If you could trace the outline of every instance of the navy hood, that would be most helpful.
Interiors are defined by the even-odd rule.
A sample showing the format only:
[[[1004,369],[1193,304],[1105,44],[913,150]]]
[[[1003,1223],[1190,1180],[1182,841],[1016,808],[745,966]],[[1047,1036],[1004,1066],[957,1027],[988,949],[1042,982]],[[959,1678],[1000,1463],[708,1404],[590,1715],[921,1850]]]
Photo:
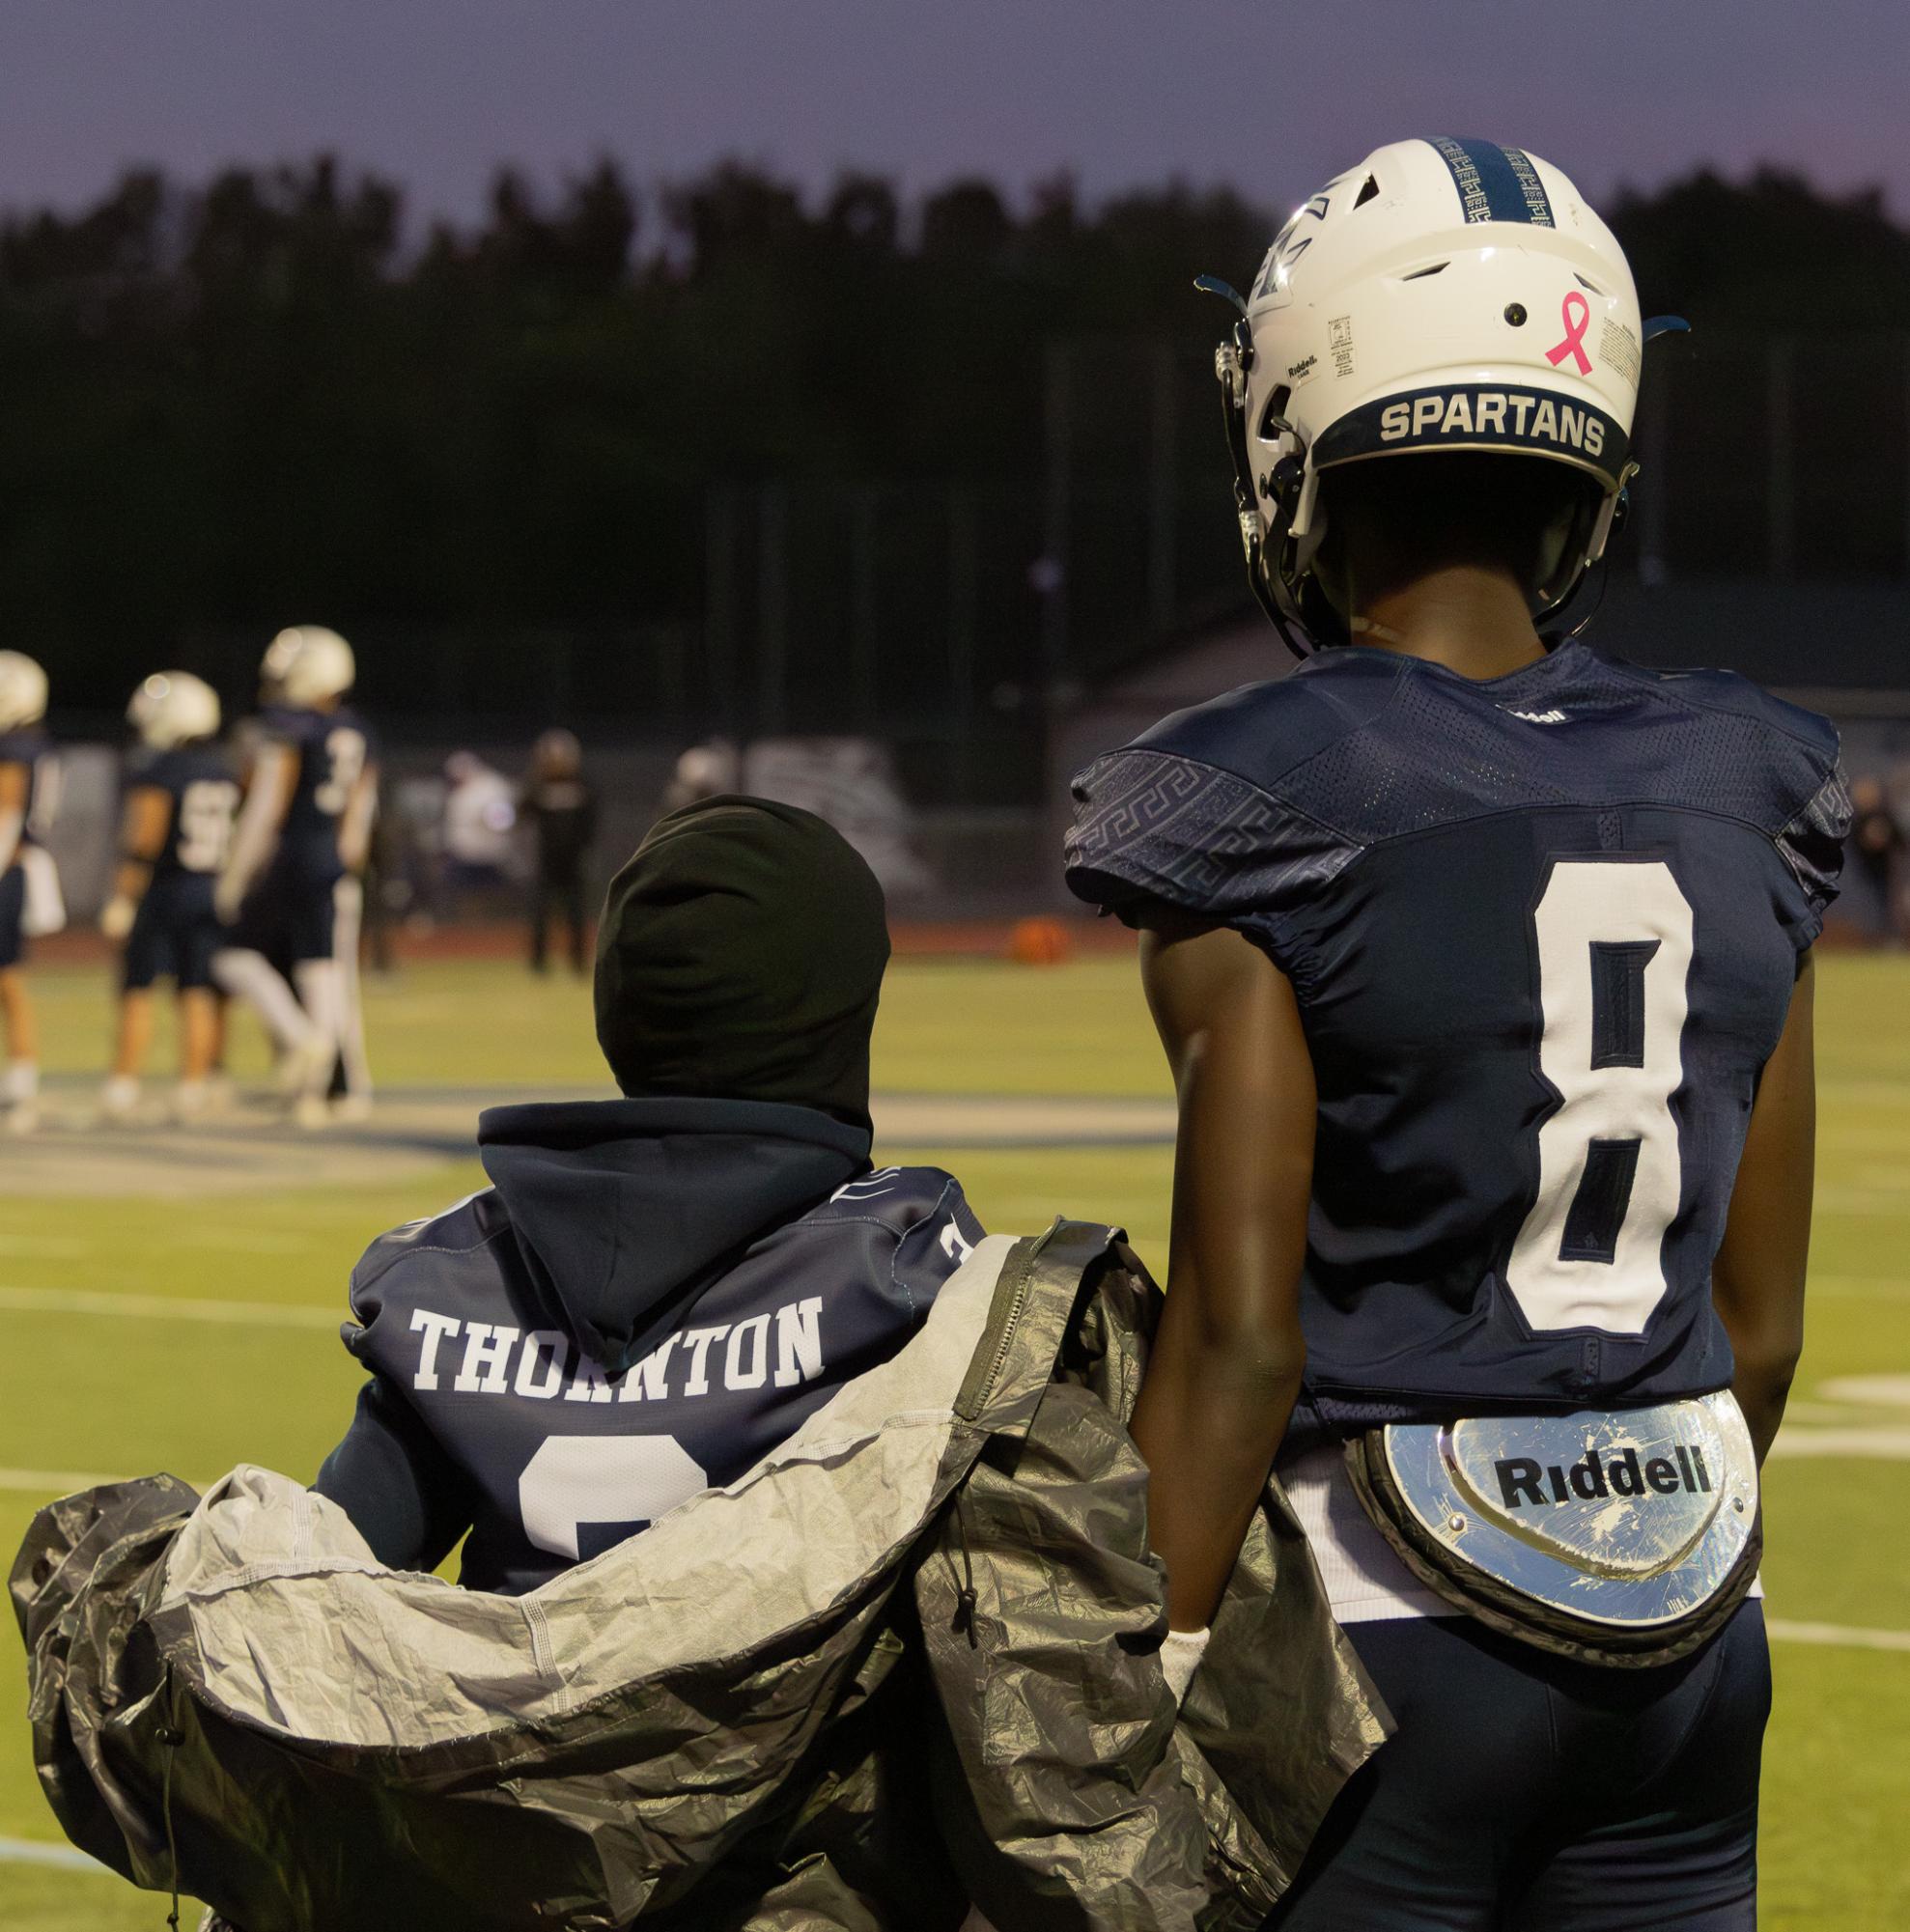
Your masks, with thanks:
[[[506,1209],[520,1252],[539,1291],[574,1340],[613,1376],[640,1356],[642,1339],[722,1257],[816,1205],[869,1164],[870,1134],[808,1107],[774,1103],[648,1098],[496,1107],[480,1115],[478,1138],[482,1162]]]

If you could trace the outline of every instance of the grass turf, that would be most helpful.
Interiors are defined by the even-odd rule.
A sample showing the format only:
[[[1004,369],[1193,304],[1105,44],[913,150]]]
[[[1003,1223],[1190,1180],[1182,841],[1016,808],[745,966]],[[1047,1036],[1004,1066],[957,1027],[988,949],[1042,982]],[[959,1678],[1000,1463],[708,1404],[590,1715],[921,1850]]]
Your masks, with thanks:
[[[322,1320],[342,1307],[345,1272],[372,1235],[482,1184],[476,1163],[453,1162],[422,1185],[232,1196],[194,1210],[156,1200],[34,1201],[0,1194],[0,1286],[285,1303],[314,1312],[311,1328],[273,1328],[115,1314],[0,1312],[0,1538],[12,1549],[34,1509],[78,1476],[169,1470],[202,1483],[242,1459],[307,1475],[347,1422],[358,1374]],[[1877,1932],[1910,1923],[1910,1867],[1901,1851],[1901,1820],[1910,1813],[1910,1653],[1780,1642],[1774,1646],[1778,1698],[1764,1761],[1763,1924],[1788,1932]],[[1910,964],[1896,957],[1827,957],[1819,984],[1820,1200],[1810,1343],[1796,1399],[1809,1406],[1836,1377],[1910,1373]],[[877,1082],[894,1091],[1160,1095],[1167,1088],[1129,961],[1038,970],[906,962],[892,970],[878,1043]],[[600,1081],[585,998],[571,981],[533,982],[502,964],[421,966],[369,994],[374,1054],[386,1083],[506,1087]],[[1767,1586],[1773,1618],[1910,1630],[1910,1562],[1898,1535],[1901,1459],[1778,1459],[1767,1473]],[[992,1229],[1028,1230],[1059,1212],[1123,1222],[1157,1269],[1165,1262],[1171,1161],[1166,1148],[909,1152],[953,1168]],[[11,1932],[105,1932],[159,1926],[165,1906],[107,1876],[0,1862],[0,1923]],[[96,1072],[107,1016],[103,976],[75,970],[40,976],[49,1068]],[[0,1750],[0,1838],[57,1839],[27,1761],[25,1723],[15,1721]],[[1902,1430],[1910,1414],[1889,1406],[1798,1415]],[[254,1043],[240,1041],[239,1071],[262,1064]]]

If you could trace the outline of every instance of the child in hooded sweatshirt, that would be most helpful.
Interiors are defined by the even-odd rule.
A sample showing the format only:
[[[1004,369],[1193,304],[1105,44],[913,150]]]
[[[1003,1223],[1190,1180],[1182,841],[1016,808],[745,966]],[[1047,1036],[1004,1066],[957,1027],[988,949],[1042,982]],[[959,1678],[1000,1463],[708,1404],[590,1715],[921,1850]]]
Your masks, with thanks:
[[[465,1536],[460,1581],[473,1588],[519,1594],[615,1544],[702,1489],[735,1480],[852,1379],[900,1350],[982,1233],[953,1177],[937,1168],[870,1168],[869,1041],[889,947],[881,887],[839,834],[806,811],[732,796],[702,800],[660,821],[609,888],[594,980],[598,1039],[624,1098],[488,1109],[477,1136],[491,1189],[377,1240],[353,1272],[346,1344],[370,1372],[350,1428],[314,1486],[346,1510],[381,1563],[431,1570]]]

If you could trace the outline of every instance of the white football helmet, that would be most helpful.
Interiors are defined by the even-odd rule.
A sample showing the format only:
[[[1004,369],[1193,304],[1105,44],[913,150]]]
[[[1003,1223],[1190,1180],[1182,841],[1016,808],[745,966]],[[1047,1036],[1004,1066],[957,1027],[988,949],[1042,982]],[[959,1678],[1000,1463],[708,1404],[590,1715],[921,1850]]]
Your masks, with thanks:
[[[1630,441],[1644,338],[1676,320],[1643,324],[1630,269],[1615,238],[1560,170],[1515,148],[1441,137],[1388,144],[1326,185],[1295,212],[1268,251],[1249,298],[1207,277],[1197,285],[1230,296],[1243,316],[1217,354],[1237,474],[1237,506],[1254,591],[1292,649],[1305,652],[1295,629],[1323,643],[1344,638],[1344,624],[1310,574],[1323,529],[1319,476],[1337,464],[1421,451],[1503,451],[1567,463],[1596,484],[1541,595],[1541,617],[1559,610],[1604,550],[1622,493],[1635,469]]]
[[[267,649],[261,665],[262,693],[269,700],[303,708],[345,694],[355,683],[355,662],[351,646],[336,632],[323,627],[302,626],[281,630]]]
[[[158,750],[167,750],[195,740],[212,738],[222,722],[219,697],[210,685],[188,672],[169,671],[149,676],[136,690],[127,708],[127,719],[147,746]]]
[[[0,730],[11,730],[35,722],[43,716],[48,702],[48,685],[45,673],[38,662],[17,651],[0,651]]]

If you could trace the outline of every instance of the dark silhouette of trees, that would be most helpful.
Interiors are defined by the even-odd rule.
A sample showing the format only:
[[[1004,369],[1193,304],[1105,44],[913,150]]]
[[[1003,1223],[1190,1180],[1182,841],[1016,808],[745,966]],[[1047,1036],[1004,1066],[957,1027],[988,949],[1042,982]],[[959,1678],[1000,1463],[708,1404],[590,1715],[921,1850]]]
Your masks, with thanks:
[[[506,170],[479,228],[408,234],[399,187],[323,156],[294,166],[230,170],[193,190],[142,169],[83,213],[14,212],[0,233],[0,634],[54,662],[67,704],[117,706],[133,677],[205,633],[301,620],[462,630],[478,656],[532,630],[668,624],[695,635],[709,587],[711,490],[773,482],[847,490],[878,479],[941,505],[964,488],[1040,502],[1049,344],[1073,343],[1075,461],[1138,502],[1150,458],[1148,362],[1115,347],[1164,343],[1204,399],[1202,365],[1225,317],[1189,285],[1204,269],[1247,285],[1276,219],[1230,191],[1171,184],[1087,207],[1065,178],[1039,184],[1019,210],[986,181],[958,181],[908,208],[884,180],[848,174],[818,198],[739,162],[641,194],[605,159],[550,193]],[[1737,185],[1703,172],[1656,195],[1623,197],[1615,211],[1649,309],[1677,308],[1721,335],[1899,328],[1910,308],[1910,240],[1872,193],[1835,201],[1774,172]],[[1040,532],[1005,518],[974,524],[985,623],[1037,623],[1025,576]],[[1215,478],[1215,596],[1234,595],[1219,435],[1186,409],[1178,461],[1198,483]]]

